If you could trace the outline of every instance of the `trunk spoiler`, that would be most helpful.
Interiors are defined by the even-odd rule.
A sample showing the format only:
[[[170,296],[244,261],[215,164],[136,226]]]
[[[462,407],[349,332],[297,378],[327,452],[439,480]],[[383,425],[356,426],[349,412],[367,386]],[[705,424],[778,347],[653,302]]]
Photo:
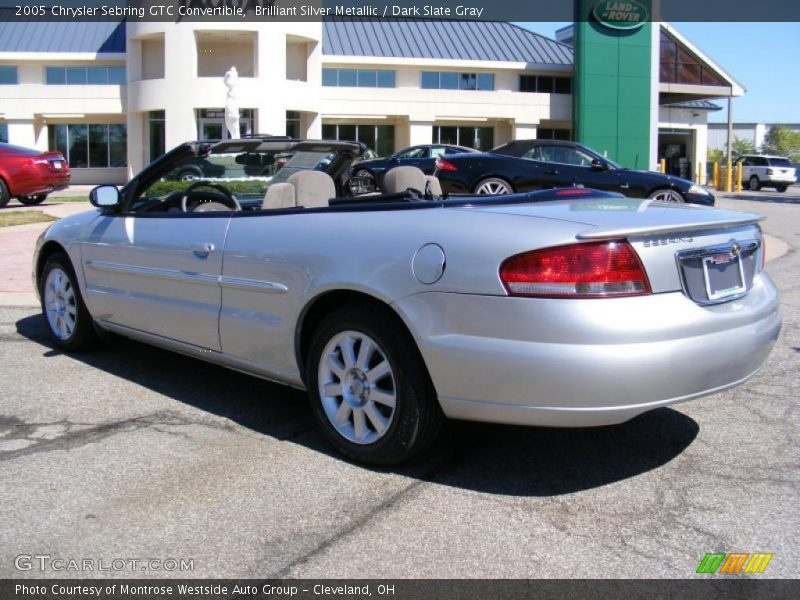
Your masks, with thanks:
[[[673,233],[713,229],[729,229],[757,223],[764,220],[764,216],[751,213],[742,213],[736,216],[728,216],[724,219],[713,218],[713,213],[706,219],[702,219],[692,222],[658,224],[621,227],[593,227],[576,235],[576,239],[583,240],[592,240],[616,238],[625,238],[633,235],[638,236],[668,233]]]

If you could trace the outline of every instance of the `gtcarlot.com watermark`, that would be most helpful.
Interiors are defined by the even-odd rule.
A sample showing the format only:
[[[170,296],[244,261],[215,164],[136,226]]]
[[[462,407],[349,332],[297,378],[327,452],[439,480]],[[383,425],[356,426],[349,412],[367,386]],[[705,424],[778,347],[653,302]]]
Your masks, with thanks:
[[[100,572],[194,572],[194,559],[176,558],[71,558],[39,554],[20,554],[15,557],[14,565],[17,570],[22,571],[90,573]]]

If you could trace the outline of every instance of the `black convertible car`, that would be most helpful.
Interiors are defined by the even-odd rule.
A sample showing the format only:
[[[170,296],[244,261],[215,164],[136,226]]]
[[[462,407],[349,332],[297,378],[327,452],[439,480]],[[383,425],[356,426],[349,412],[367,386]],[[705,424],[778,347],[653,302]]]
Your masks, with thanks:
[[[503,194],[561,187],[580,186],[601,190],[618,192],[630,197],[656,199],[675,202],[686,202],[714,206],[714,196],[702,187],[684,179],[654,172],[622,168],[588,148],[574,142],[547,140],[517,140],[484,153],[473,153],[441,156],[437,159],[435,175],[439,178],[443,191],[452,194]]]
[[[381,187],[385,173],[396,166],[414,166],[419,168],[427,175],[432,175],[436,166],[436,159],[441,156],[447,157],[462,153],[475,153],[476,149],[459,146],[443,144],[425,144],[404,149],[391,156],[360,161],[351,167],[352,176],[360,178],[366,182],[371,182],[372,188]]]

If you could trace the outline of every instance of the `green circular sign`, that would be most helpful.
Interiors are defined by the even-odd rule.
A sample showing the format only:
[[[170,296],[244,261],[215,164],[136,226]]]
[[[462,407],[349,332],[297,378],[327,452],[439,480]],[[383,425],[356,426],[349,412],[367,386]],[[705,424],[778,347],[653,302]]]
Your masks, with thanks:
[[[649,15],[647,9],[641,4],[635,0],[603,0],[594,6],[592,12],[599,23],[610,28],[622,30],[627,30],[639,28],[647,21]]]

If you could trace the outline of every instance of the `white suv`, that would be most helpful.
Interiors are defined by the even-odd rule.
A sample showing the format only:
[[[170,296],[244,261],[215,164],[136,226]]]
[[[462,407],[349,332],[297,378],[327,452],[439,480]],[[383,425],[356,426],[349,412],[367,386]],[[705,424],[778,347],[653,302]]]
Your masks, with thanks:
[[[788,186],[796,182],[796,171],[794,165],[785,157],[766,155],[745,155],[738,158],[737,162],[741,163],[743,169],[742,180],[751,190],[756,191],[763,187],[773,187],[779,192],[785,192]]]

